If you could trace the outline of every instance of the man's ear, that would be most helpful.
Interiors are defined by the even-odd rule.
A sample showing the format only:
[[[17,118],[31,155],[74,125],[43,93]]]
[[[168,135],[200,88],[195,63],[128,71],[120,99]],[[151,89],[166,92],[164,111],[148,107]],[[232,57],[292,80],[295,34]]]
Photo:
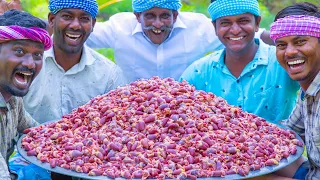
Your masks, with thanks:
[[[176,12],[174,9],[173,14],[173,21],[175,24],[178,14],[179,14],[177,10]]]
[[[54,20],[56,15],[50,12],[49,11],[48,18],[48,24],[50,28],[53,28],[54,24]]]
[[[211,21],[212,25],[214,26],[215,32],[217,35],[216,24],[216,19],[215,21]]]
[[[96,19],[92,19],[92,29],[91,33],[93,31],[96,21]]]
[[[256,19],[256,27],[255,32],[258,32],[259,30],[261,20],[261,16],[258,16]]]
[[[134,16],[135,15],[138,22],[141,23],[141,22],[140,18],[141,14],[140,12],[134,12]]]

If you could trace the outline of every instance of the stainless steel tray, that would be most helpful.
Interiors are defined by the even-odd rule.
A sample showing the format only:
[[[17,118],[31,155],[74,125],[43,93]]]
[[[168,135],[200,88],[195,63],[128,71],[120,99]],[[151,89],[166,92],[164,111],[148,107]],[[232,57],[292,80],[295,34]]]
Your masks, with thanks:
[[[197,178],[203,180],[210,180],[214,179],[215,180],[236,179],[245,179],[260,176],[274,172],[285,167],[289,165],[298,159],[302,154],[305,148],[297,146],[297,151],[295,155],[290,155],[287,159],[283,159],[280,161],[278,165],[271,166],[267,166],[258,170],[248,172],[250,173],[246,176],[242,176],[238,174],[227,175],[224,177]],[[27,152],[23,149],[21,144],[22,138],[26,136],[27,135],[24,135],[19,138],[17,145],[17,149],[21,156],[31,163],[32,163],[47,170],[57,173],[75,177],[88,179],[97,180],[108,179],[112,179],[105,176],[88,176],[87,174],[83,173],[79,173],[75,171],[65,169],[57,166],[58,167],[53,168],[48,164],[50,163],[43,163],[34,156],[27,156]],[[301,137],[297,135],[296,134],[296,138],[302,141]],[[123,178],[115,178],[118,179],[125,179]]]

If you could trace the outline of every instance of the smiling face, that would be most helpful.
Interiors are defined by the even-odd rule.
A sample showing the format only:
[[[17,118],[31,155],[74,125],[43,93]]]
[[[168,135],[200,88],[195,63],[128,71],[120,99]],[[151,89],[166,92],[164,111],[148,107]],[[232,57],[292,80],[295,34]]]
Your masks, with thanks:
[[[53,27],[54,39],[53,37],[54,42],[54,46],[59,48],[62,51],[69,54],[77,53],[81,53],[82,48],[84,43],[92,31],[95,23],[95,19],[92,19],[91,15],[87,12],[79,9],[62,9],[56,14],[49,13],[48,19],[50,27]]]
[[[42,65],[43,61],[42,61],[44,50],[43,44],[29,40],[16,40],[14,41],[10,41],[6,43],[2,43],[0,46],[0,91],[7,101],[11,96],[18,96],[22,97],[27,93],[32,82],[36,75],[40,72]]]
[[[262,17],[255,18],[253,14],[248,13],[244,13],[246,14],[242,14],[234,16],[227,16],[219,18],[218,18],[214,24],[215,28],[216,34],[221,42],[226,46],[227,50],[230,50],[236,52],[245,52],[247,51],[249,46],[254,44],[254,38],[255,34],[259,29],[259,25],[261,18]]]
[[[281,65],[288,73],[291,78],[300,82],[302,89],[306,90],[320,70],[320,44],[318,38],[309,36],[288,36],[280,38],[275,41],[277,50],[276,54],[278,60]]]
[[[160,44],[165,41],[168,37],[172,29],[178,15],[178,12],[163,8],[154,7],[154,8],[148,10],[141,13],[135,13],[137,19],[139,23],[141,23],[144,32],[149,39],[155,44]]]

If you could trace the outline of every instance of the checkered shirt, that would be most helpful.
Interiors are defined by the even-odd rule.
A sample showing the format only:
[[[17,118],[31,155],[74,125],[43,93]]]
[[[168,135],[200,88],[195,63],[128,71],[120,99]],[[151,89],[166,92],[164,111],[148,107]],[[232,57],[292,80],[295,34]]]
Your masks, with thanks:
[[[295,108],[289,118],[286,122],[286,125],[296,132],[300,135],[305,137],[305,141],[308,157],[311,167],[307,175],[306,179],[320,179],[320,90],[320,71],[305,93],[301,90],[300,98],[298,98],[297,104]]]

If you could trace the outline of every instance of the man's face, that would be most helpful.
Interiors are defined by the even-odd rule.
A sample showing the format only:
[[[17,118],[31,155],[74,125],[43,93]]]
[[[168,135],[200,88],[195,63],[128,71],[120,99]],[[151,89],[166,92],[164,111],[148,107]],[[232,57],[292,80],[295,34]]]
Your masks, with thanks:
[[[54,46],[57,47],[64,52],[70,54],[82,52],[81,51],[84,43],[92,31],[95,23],[95,19],[92,19],[91,15],[87,12],[79,9],[74,9],[62,9],[55,15],[50,12],[48,18],[49,22],[49,26],[53,28],[54,36]]]
[[[154,7],[154,8],[148,10],[141,13],[135,13],[136,16],[139,23],[141,23],[144,32],[149,39],[155,44],[160,44],[165,41],[168,37],[172,29],[178,15],[178,12],[163,8]]]
[[[301,82],[307,84],[311,83],[319,71],[320,69],[320,44],[318,38],[310,36],[286,36],[288,37],[283,37],[276,40],[275,45],[276,43],[276,52],[277,58],[282,67],[288,72],[289,76],[293,79]]]
[[[41,69],[43,61],[44,46],[41,43],[29,40],[16,40],[14,41],[10,41],[6,43],[2,43],[0,46],[0,91],[5,98],[8,99],[12,96],[19,96],[21,97],[27,94],[30,85],[33,80]]]
[[[253,41],[255,34],[259,29],[260,18],[259,16],[256,22],[254,15],[248,13],[243,14],[234,16],[227,16],[219,18],[216,20],[215,27],[216,34],[221,42],[226,46],[227,50],[230,50],[236,52],[246,52],[248,46],[253,43]]]

